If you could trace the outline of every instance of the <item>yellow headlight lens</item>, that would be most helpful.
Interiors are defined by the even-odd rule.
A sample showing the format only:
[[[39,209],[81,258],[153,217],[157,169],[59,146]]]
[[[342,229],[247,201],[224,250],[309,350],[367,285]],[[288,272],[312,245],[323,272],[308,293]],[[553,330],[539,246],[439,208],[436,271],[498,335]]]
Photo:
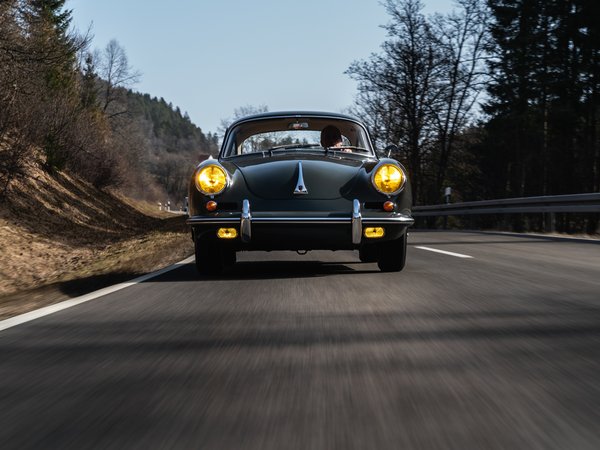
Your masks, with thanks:
[[[196,183],[199,190],[206,195],[213,195],[221,193],[227,185],[227,175],[222,167],[215,165],[207,165],[198,172],[196,176]]]
[[[391,194],[397,192],[403,185],[405,181],[405,176],[401,168],[393,164],[382,164],[377,170],[373,177],[373,184],[377,190],[385,194]]]

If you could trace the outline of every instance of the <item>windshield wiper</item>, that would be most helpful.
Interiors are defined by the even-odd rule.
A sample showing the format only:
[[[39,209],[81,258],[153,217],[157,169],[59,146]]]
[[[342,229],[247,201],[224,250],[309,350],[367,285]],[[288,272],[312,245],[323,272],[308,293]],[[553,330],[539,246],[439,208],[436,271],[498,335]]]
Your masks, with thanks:
[[[267,150],[262,151],[263,157],[268,153],[269,156],[272,156],[274,151],[285,150],[297,149],[316,148],[324,150],[327,156],[330,152],[335,152],[336,154],[353,153],[356,151],[361,152],[370,153],[369,149],[362,147],[357,146],[345,145],[340,147],[336,146],[328,147],[323,147],[318,144],[288,144],[284,145],[281,145],[270,148]],[[351,152],[347,152],[344,150],[351,150]]]
[[[357,150],[366,152],[370,152],[367,148],[355,146],[343,145],[342,146],[338,146],[326,147],[325,150],[327,151],[331,151],[331,150],[339,152],[343,152],[347,149],[352,150]]]
[[[318,144],[285,144],[287,145],[282,145],[273,147],[269,149],[269,152],[276,150],[294,149],[297,148],[322,148],[322,146]]]

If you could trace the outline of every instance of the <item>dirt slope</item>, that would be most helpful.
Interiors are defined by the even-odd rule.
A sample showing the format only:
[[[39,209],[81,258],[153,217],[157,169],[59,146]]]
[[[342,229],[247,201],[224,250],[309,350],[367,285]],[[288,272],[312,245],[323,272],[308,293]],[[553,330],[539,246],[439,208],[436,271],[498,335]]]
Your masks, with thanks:
[[[29,178],[15,183],[8,199],[0,203],[0,318],[77,295],[163,267],[190,255],[193,250],[184,216],[161,212],[153,205],[134,202],[116,193],[99,191],[89,184],[67,173],[61,173],[51,176],[32,163]]]

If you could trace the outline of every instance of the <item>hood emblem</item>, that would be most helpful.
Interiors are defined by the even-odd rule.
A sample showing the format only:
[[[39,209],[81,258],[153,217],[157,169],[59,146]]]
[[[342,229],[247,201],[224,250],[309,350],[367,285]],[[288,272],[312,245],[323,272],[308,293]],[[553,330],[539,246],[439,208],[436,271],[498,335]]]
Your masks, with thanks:
[[[302,164],[300,160],[298,163],[298,179],[296,187],[294,191],[294,195],[303,195],[308,194],[308,191],[304,182]]]

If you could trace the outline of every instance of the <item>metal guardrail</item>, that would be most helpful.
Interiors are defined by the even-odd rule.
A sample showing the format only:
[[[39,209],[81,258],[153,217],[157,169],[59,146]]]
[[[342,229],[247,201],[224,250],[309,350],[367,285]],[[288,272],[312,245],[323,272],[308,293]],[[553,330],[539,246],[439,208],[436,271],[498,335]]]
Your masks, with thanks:
[[[412,214],[415,217],[490,214],[526,213],[561,213],[565,212],[582,213],[600,213],[600,193],[587,193],[582,194],[547,196],[527,197],[480,201],[454,203],[413,207]]]

